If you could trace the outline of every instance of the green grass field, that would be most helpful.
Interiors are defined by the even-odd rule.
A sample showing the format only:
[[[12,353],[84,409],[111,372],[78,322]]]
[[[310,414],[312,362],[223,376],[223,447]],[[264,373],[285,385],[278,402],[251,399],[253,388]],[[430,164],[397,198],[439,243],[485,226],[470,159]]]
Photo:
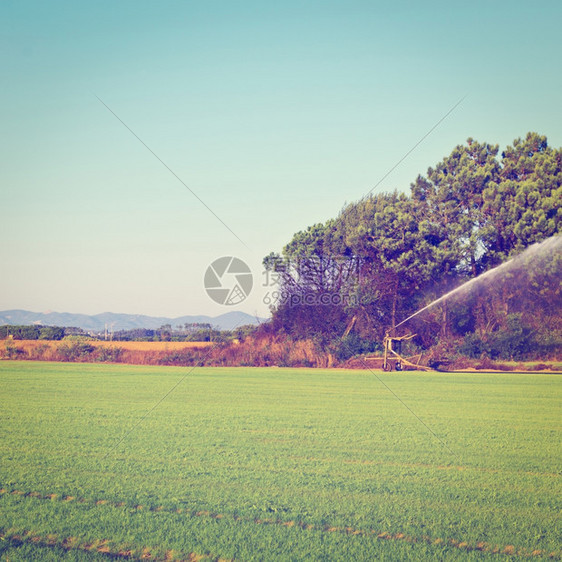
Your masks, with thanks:
[[[0,560],[106,560],[109,556],[133,559],[339,560],[430,560],[545,559],[561,557],[561,421],[562,375],[376,373],[431,430],[433,434],[370,372],[277,369],[211,368],[193,370],[160,404],[156,404],[189,370],[180,368],[5,361],[0,363]]]

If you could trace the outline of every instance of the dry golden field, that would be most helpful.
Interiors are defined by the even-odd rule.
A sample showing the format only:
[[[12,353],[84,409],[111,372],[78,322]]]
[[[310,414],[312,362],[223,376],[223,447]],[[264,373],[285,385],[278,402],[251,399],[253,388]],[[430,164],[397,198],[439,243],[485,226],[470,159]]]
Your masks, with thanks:
[[[211,342],[165,342],[123,341],[108,341],[86,340],[87,343],[95,347],[107,347],[105,348],[117,347],[129,351],[174,351],[186,349],[206,348],[214,344]],[[26,351],[30,351],[46,345],[54,349],[63,344],[67,343],[72,340],[13,340],[13,344]]]
[[[163,342],[141,341],[89,341],[88,343],[96,347],[108,347],[117,346],[125,350],[156,351],[167,351],[200,348],[205,348],[213,345],[213,342]]]
[[[215,345],[211,342],[147,342],[125,341],[71,340],[52,341],[48,340],[10,340],[4,340],[4,345],[0,345],[0,359],[25,359],[49,361],[73,361],[88,362],[92,361],[115,362],[137,364],[159,364],[163,361],[166,364],[184,355],[200,354]]]

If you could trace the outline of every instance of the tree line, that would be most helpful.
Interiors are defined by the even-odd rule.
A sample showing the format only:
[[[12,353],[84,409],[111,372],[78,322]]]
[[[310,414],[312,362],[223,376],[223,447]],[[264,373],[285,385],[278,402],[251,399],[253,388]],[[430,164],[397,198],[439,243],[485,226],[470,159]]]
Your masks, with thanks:
[[[81,335],[85,333],[79,328],[68,328],[53,326],[29,325],[2,325],[0,328],[0,338],[4,339],[10,337],[17,340],[62,340],[65,335]]]
[[[207,323],[187,323],[174,329],[170,324],[166,324],[157,329],[134,328],[134,329],[113,331],[108,334],[99,333],[95,335],[77,327],[67,327],[32,325],[0,325],[0,339],[29,340],[47,340],[56,341],[71,337],[76,337],[84,339],[99,340],[109,339],[113,341],[154,341],[197,342],[225,342],[242,339],[254,331],[256,326],[248,325],[240,326],[233,330],[221,330]]]
[[[376,349],[386,332],[437,297],[522,252],[528,246],[560,234],[562,226],[562,150],[550,147],[545,136],[532,132],[516,140],[500,154],[498,145],[478,142],[471,138],[454,148],[450,155],[415,179],[408,192],[397,191],[374,194],[345,206],[336,217],[296,233],[280,254],[272,253],[263,259],[265,268],[279,276],[279,299],[272,308],[272,329],[299,339],[312,338],[334,348],[341,356]],[[413,345],[425,350],[452,341],[468,355],[484,354],[506,358],[521,357],[535,349],[559,350],[562,342],[562,260],[559,251],[538,262],[530,263],[515,274],[506,275],[484,291],[473,291],[460,300],[445,303],[417,317],[404,327],[418,334]]]

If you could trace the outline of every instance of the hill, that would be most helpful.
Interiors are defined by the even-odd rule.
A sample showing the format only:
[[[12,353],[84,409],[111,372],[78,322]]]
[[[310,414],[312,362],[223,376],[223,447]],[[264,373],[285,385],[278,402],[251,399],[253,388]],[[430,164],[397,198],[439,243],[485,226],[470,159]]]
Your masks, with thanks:
[[[52,312],[35,312],[17,309],[0,311],[0,325],[20,325],[69,326],[78,327],[88,331],[103,331],[106,325],[115,331],[122,330],[129,330],[138,328],[151,329],[157,329],[168,323],[173,327],[180,325],[195,323],[207,323],[221,330],[229,330],[244,325],[256,325],[267,320],[238,311],[233,311],[214,317],[203,315],[188,315],[174,318],[106,312],[94,315]]]

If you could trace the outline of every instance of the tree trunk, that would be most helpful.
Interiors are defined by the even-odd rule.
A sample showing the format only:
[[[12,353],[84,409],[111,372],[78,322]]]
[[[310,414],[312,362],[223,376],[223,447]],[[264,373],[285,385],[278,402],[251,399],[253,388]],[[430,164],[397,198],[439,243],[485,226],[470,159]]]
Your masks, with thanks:
[[[442,317],[441,334],[443,339],[447,339],[448,337],[449,331],[448,326],[449,320],[448,311],[447,300],[443,300],[443,313]]]
[[[396,315],[398,296],[398,280],[396,280],[394,284],[393,295],[392,307],[391,314],[391,328],[394,329],[396,325]]]

